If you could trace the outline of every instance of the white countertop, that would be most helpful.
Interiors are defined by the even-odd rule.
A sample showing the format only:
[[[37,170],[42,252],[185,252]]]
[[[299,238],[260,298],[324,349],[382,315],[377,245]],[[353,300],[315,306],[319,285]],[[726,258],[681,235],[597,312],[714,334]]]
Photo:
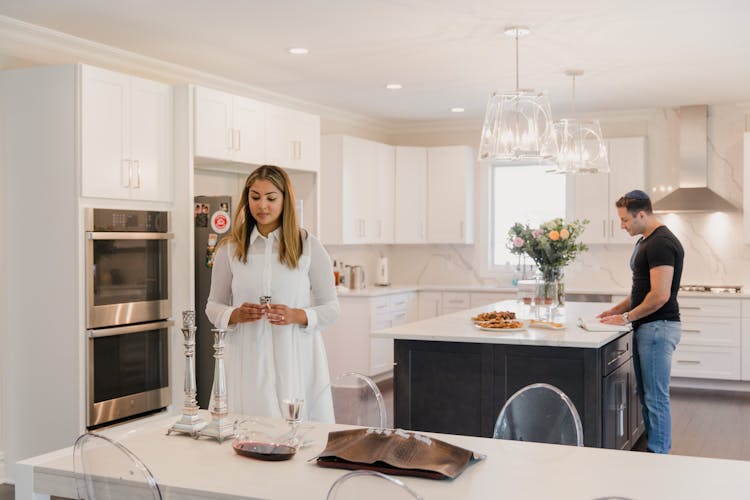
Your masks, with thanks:
[[[455,480],[433,480],[403,476],[399,477],[426,500],[476,500],[496,497],[499,491],[502,498],[579,500],[618,496],[641,500],[702,500],[714,498],[725,500],[747,498],[747,478],[750,474],[750,462],[652,454],[647,453],[554,445],[453,435],[425,433],[436,438],[488,456],[485,460],[472,464]],[[102,432],[117,439],[143,461],[153,473],[161,489],[163,498],[174,500],[274,499],[279,500],[324,499],[332,483],[348,471],[322,468],[309,461],[323,450],[329,431],[348,428],[317,423],[305,438],[314,440],[314,446],[299,451],[290,461],[278,462],[258,461],[235,454],[229,440],[221,444],[209,439],[196,440],[184,435],[165,436],[165,431],[177,417],[165,416],[133,426],[126,432],[115,429]],[[70,498],[76,497],[71,447],[20,462],[16,491],[16,500],[39,500],[50,494]],[[358,500],[372,500],[384,497],[370,487],[359,492]],[[267,421],[283,426],[282,421]]]
[[[339,297],[374,297],[406,292],[432,291],[439,292],[494,293],[516,293],[518,288],[510,286],[470,285],[442,285],[424,284],[422,285],[396,285],[381,287],[372,285],[360,290],[353,290],[343,287],[337,288]],[[738,294],[726,293],[679,292],[678,299],[687,297],[694,298],[721,299],[735,299],[750,298],[750,293],[743,292]],[[618,289],[585,289],[566,287],[566,293],[577,294],[623,296],[630,294],[630,290]]]
[[[510,332],[488,332],[477,329],[470,318],[480,313],[493,310],[514,311],[523,318],[520,304],[514,300],[507,300],[488,305],[373,332],[371,337],[410,340],[510,344],[586,348],[599,348],[620,336],[621,332],[589,332],[577,326],[577,319],[581,317],[589,319],[610,307],[608,303],[584,303],[566,302],[564,309],[564,316],[555,317],[554,321],[564,323],[567,327],[563,330],[553,330],[531,327],[524,331]]]

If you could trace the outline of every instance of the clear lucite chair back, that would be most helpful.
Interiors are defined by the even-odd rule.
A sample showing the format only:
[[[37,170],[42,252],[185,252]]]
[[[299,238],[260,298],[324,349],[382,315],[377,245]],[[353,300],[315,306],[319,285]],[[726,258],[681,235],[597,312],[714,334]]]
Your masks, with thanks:
[[[549,384],[537,383],[524,387],[510,397],[501,410],[495,425],[493,437],[499,439],[503,439],[558,444],[583,446],[583,434],[581,420],[577,410],[572,402],[565,393],[556,387]]]
[[[147,499],[162,500],[162,495],[153,475],[144,463],[123,445],[99,434],[85,433],[78,437],[74,446],[74,468],[78,498],[86,500],[133,499]]]
[[[336,423],[370,427],[387,428],[387,413],[384,399],[380,390],[373,380],[367,376],[356,372],[346,372],[334,378],[329,385],[318,394],[312,407],[313,409],[317,407],[317,401],[327,396],[328,391],[332,393],[335,419]],[[316,420],[316,415],[312,412],[309,419]]]
[[[367,470],[358,470],[347,473],[336,480],[329,490],[326,500],[380,500],[384,499],[393,500],[422,500],[424,499],[400,480],[379,472]]]

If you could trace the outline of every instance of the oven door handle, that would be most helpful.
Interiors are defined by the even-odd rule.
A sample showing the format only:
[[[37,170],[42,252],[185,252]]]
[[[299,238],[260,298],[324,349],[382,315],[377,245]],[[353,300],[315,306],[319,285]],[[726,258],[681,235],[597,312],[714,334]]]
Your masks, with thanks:
[[[87,239],[92,240],[116,240],[114,239],[123,240],[166,240],[175,238],[173,233],[153,233],[131,232],[86,232]]]
[[[174,321],[168,320],[163,321],[117,327],[96,329],[87,330],[88,338],[98,338],[116,335],[128,334],[160,329],[169,327],[174,325]]]

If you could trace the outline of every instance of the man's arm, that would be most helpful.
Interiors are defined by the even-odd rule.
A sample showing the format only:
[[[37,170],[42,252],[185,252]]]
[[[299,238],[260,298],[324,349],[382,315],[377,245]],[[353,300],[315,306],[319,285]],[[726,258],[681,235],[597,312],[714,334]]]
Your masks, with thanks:
[[[631,304],[631,298],[630,294],[621,301],[615,305],[611,308],[603,312],[596,316],[598,318],[602,318],[614,315],[618,315],[630,310]]]
[[[663,265],[654,267],[650,269],[650,290],[645,297],[641,304],[630,310],[628,316],[629,321],[634,321],[644,317],[656,311],[665,304],[669,300],[671,292],[671,285],[674,272],[674,266]],[[600,318],[603,323],[614,324],[626,324],[620,313],[611,315]],[[622,303],[614,307],[619,307]]]

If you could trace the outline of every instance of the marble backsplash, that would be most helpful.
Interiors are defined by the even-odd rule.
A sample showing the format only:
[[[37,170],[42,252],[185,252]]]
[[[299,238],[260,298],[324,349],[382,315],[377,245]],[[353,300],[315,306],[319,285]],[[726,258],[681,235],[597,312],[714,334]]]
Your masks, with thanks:
[[[327,246],[333,258],[352,264],[364,265],[368,284],[373,282],[378,258],[385,255],[389,258],[391,283],[407,285],[462,285],[509,286],[513,277],[513,267],[499,277],[485,277],[480,270],[479,241],[472,245],[390,245],[368,246]],[[743,216],[741,211],[733,213],[669,214],[660,217],[682,242],[686,253],[682,283],[717,285],[740,285],[750,289],[750,246],[743,242]],[[605,135],[612,137],[647,135],[649,148],[645,188],[655,200],[666,194],[669,186],[676,187],[679,181],[679,115],[677,109],[661,109],[643,112],[634,117],[620,114],[600,117]],[[708,128],[709,168],[709,185],[739,207],[742,203],[743,175],[743,134],[747,129],[747,107],[736,105],[709,106]],[[591,245],[589,249],[565,270],[565,283],[568,288],[597,290],[608,289],[628,290],[630,283],[629,260],[633,245]],[[430,142],[413,135],[392,141],[399,144],[434,144],[434,135]],[[455,144],[449,134],[444,134],[444,144]],[[480,216],[484,208],[476,207]],[[477,224],[482,223],[482,217],[477,217]],[[466,138],[465,130],[460,136]]]

